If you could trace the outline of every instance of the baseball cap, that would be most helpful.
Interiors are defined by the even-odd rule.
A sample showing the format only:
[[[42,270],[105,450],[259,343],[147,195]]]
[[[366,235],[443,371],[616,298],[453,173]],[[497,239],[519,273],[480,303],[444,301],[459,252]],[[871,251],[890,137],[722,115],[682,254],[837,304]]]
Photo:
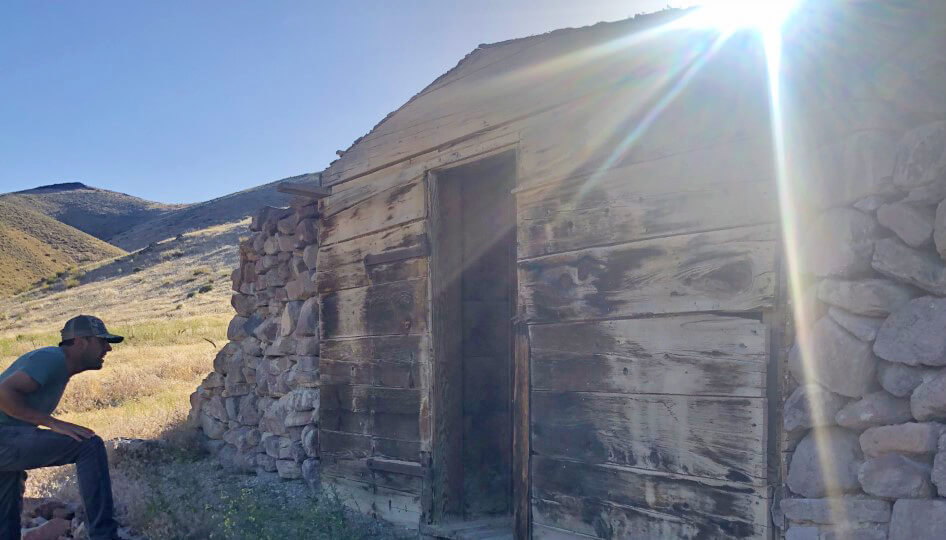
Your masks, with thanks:
[[[112,334],[108,332],[102,320],[96,317],[88,315],[79,315],[66,322],[61,332],[62,341],[79,337],[86,337],[91,336],[103,338],[110,343],[118,343],[123,341],[124,337]]]

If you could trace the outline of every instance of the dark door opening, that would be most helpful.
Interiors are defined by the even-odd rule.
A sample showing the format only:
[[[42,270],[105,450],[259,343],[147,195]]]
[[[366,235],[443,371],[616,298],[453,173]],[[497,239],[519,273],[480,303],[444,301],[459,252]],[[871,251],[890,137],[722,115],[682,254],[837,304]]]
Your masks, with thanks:
[[[432,518],[435,523],[479,520],[512,514],[512,320],[515,310],[515,204],[511,191],[515,186],[515,153],[509,152],[437,173],[431,177],[431,219],[434,352]]]

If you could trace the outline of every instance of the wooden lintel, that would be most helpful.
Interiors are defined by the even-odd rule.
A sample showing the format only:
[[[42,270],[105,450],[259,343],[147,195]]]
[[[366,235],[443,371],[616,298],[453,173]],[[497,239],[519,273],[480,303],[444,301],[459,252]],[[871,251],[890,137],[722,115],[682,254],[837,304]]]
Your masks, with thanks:
[[[277,186],[277,191],[283,193],[316,199],[320,199],[325,198],[331,195],[332,191],[331,187],[311,186],[303,184],[287,183],[282,183]]]
[[[395,473],[412,476],[423,477],[425,473],[425,468],[420,464],[412,462],[406,461],[377,458],[367,458],[367,467],[372,470]]]
[[[370,266],[398,261],[408,259],[428,256],[430,253],[429,243],[425,239],[418,244],[410,247],[392,250],[377,254],[369,254],[365,256],[364,261],[365,266]]]

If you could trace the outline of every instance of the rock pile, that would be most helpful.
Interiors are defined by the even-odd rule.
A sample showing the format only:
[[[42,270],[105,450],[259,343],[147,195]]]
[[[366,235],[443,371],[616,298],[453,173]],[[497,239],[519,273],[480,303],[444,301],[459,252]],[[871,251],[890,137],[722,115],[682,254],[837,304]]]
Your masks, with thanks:
[[[208,445],[225,466],[261,474],[274,473],[285,479],[305,479],[311,486],[318,482],[319,352],[319,309],[315,286],[319,228],[317,200],[298,200],[289,208],[265,207],[253,217],[250,227],[254,234],[240,244],[240,266],[232,274],[233,290],[232,305],[236,313],[228,328],[228,342],[214,359],[214,369],[192,395],[190,419],[210,441]]]
[[[89,536],[83,508],[78,504],[64,502],[54,498],[24,498],[23,503],[23,510],[21,516],[21,540],[64,540],[69,539],[88,540]],[[120,528],[118,537],[123,539],[130,540],[142,540],[125,528]]]
[[[946,122],[939,121],[907,131],[896,148],[875,148],[875,153],[891,155],[874,163],[889,163],[889,169],[871,168],[858,180],[874,190],[850,204],[829,208],[814,219],[805,238],[802,263],[813,284],[806,305],[812,322],[796,321],[797,338],[789,360],[789,370],[798,385],[784,402],[785,441],[796,441],[785,481],[792,497],[781,500],[781,511],[788,525],[786,537],[794,540],[836,538],[911,540],[946,538],[946,261]]]

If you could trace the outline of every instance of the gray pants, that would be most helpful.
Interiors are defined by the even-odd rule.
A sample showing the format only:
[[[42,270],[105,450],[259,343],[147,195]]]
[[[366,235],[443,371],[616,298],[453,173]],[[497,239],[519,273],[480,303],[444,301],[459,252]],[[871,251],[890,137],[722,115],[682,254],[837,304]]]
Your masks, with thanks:
[[[0,540],[18,540],[20,536],[22,503],[22,483],[25,479],[25,470],[76,463],[79,488],[87,514],[90,538],[94,540],[111,540],[117,536],[117,524],[113,517],[113,503],[106,451],[102,439],[96,436],[80,441],[51,431],[30,426],[12,426],[0,425]]]

